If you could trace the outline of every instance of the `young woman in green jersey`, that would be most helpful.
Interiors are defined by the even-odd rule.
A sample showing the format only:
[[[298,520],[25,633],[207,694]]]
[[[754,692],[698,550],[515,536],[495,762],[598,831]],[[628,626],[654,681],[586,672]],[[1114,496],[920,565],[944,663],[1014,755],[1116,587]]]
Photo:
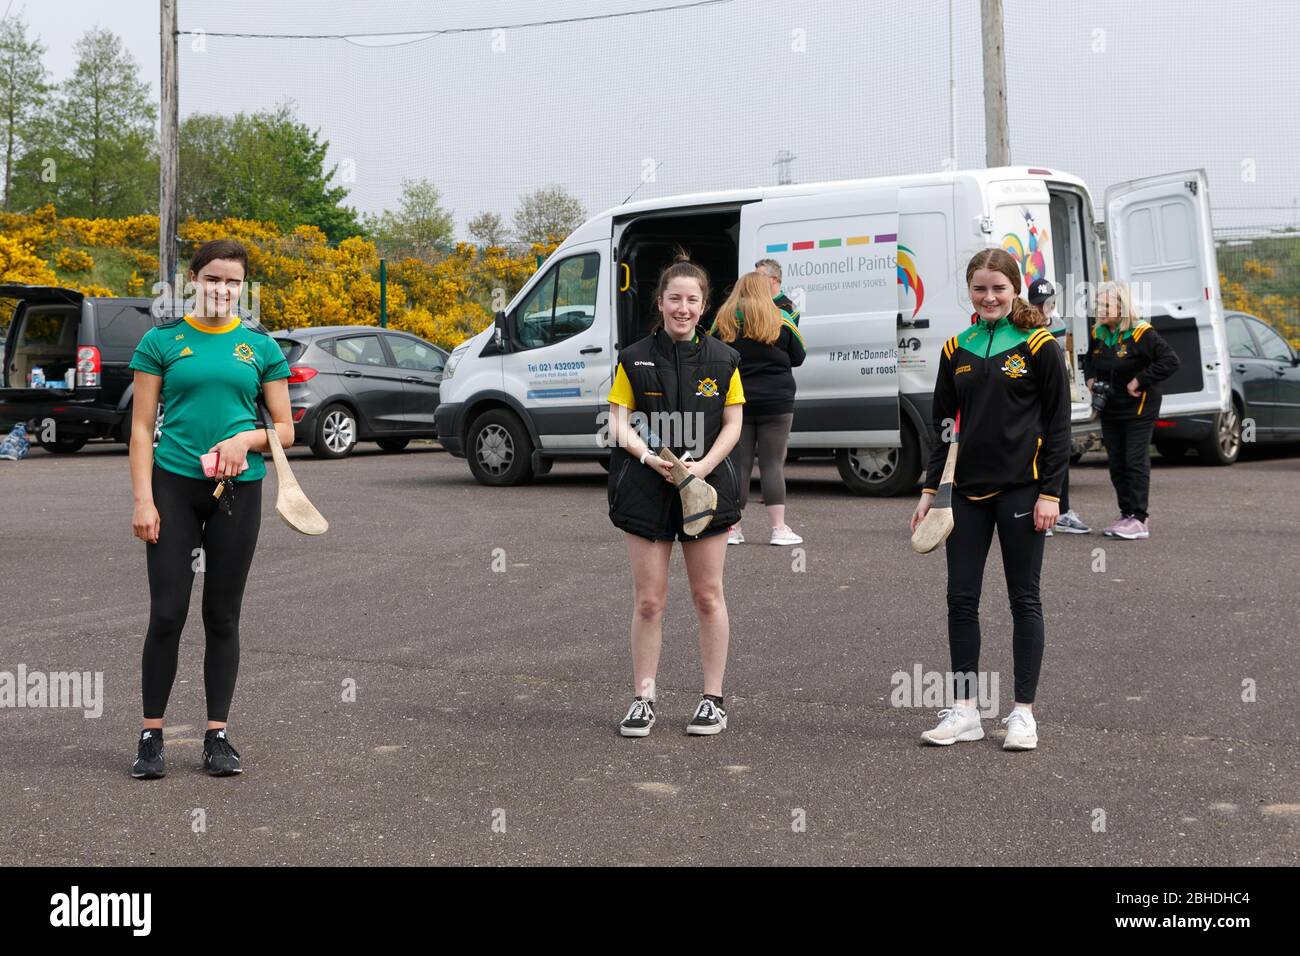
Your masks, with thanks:
[[[294,437],[286,379],[291,374],[278,344],[265,333],[243,325],[235,309],[247,272],[247,250],[236,240],[221,239],[202,244],[191,259],[189,278],[196,292],[193,313],[148,331],[138,345],[130,367],[135,371],[130,459],[134,504],[133,533],[145,542],[150,594],[150,618],[142,658],[143,728],[131,775],[144,779],[164,776],[162,731],[164,712],[176,673],[180,636],[187,618],[195,570],[204,571],[202,614],[206,639],[204,675],[208,720],[204,743],[204,770],[217,777],[243,772],[239,755],[228,740],[226,728],[239,662],[239,622],[243,593],[260,528],[262,479],[266,469],[261,454],[269,444],[255,405],[261,392],[283,447],[290,447]],[[207,476],[200,456],[214,452],[219,456],[215,474]],[[156,449],[153,439],[160,397],[165,410]],[[220,498],[213,496],[219,480],[224,487]]]

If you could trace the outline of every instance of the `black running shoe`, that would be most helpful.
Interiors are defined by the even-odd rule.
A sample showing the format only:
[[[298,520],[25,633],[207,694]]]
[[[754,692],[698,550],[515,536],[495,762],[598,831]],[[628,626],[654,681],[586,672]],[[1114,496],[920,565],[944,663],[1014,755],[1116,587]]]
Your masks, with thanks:
[[[227,776],[242,773],[239,754],[230,743],[227,736],[226,728],[206,730],[204,741],[204,769],[212,776]]]
[[[166,773],[163,749],[163,733],[161,729],[145,729],[142,733],[138,743],[138,752],[131,771],[132,776],[137,779],[155,779],[164,777]]]
[[[654,701],[637,696],[634,700],[627,714],[620,725],[620,735],[627,737],[644,737],[648,735],[655,721]]]
[[[703,697],[686,729],[687,734],[700,735],[711,735],[719,733],[726,728],[727,722],[726,712],[719,703],[708,697]]]

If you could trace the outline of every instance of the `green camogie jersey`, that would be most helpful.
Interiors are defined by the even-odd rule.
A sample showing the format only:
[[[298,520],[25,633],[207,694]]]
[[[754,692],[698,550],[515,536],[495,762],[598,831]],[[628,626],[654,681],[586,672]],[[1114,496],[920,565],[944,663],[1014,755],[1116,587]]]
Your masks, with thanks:
[[[201,479],[205,476],[199,458],[218,443],[237,434],[259,428],[255,402],[263,383],[288,378],[291,373],[278,343],[267,334],[248,328],[236,317],[223,326],[209,326],[188,317],[148,330],[137,347],[129,368],[162,377],[163,424],[154,459],[157,466],[175,474]],[[255,481],[264,477],[266,469],[262,454],[250,453],[247,468],[236,480]]]

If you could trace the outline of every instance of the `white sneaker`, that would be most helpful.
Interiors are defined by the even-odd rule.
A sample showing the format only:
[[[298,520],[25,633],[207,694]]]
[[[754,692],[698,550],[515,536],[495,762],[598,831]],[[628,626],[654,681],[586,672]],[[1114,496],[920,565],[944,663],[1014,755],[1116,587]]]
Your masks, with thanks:
[[[802,543],[803,539],[798,535],[788,526],[783,526],[780,528],[773,528],[772,535],[770,541],[771,545],[787,546],[796,545]]]
[[[1003,745],[1003,750],[1035,750],[1037,746],[1036,722],[1031,712],[1020,708],[1014,708],[1008,717],[1003,719],[1002,723],[1007,725],[1007,733]]]
[[[985,737],[977,708],[972,707],[953,708],[940,710],[938,715],[943,719],[936,727],[922,733],[921,738],[927,743],[944,746],[953,744],[960,741],[977,741]]]
[[[739,545],[744,543],[743,531],[739,525],[729,527],[727,545]]]

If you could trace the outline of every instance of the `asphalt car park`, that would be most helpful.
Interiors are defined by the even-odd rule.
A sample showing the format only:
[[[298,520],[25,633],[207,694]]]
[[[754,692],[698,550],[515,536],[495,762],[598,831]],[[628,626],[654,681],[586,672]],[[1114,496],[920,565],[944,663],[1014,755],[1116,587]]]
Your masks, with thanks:
[[[71,710],[0,708],[0,827],[11,864],[807,863],[1295,865],[1300,862],[1300,718],[1296,718],[1300,459],[1293,450],[1259,450],[1228,470],[1154,458],[1150,541],[1060,535],[1048,542],[1043,581],[1048,642],[1038,700],[1039,751],[1004,754],[997,721],[986,721],[987,740],[943,749],[918,744],[933,710],[891,705],[895,674],[947,670],[943,554],[914,555],[905,528],[914,499],[861,499],[847,492],[829,461],[789,466],[789,521],[806,539],[801,553],[757,543],[728,549],[726,581],[732,633],[726,689],[732,724],[715,739],[682,733],[699,690],[696,636],[680,555],[674,557],[660,678],[660,718],[650,738],[628,741],[616,733],[629,696],[630,581],[623,541],[606,519],[605,474],[595,463],[559,463],[547,477],[517,489],[480,487],[463,462],[419,441],[395,455],[365,445],[343,460],[316,460],[302,447],[288,453],[302,486],[332,524],[320,539],[297,535],[275,517],[269,477],[261,542],[243,607],[241,672],[230,725],[248,772],[217,781],[199,771],[203,713],[201,620],[194,604],[168,716],[168,778],[144,783],[127,776],[139,719],[139,655],[149,608],[141,543],[131,537],[129,475],[123,445],[92,443],[71,457],[36,449],[22,462],[0,462],[0,573],[9,588],[0,620],[0,669],[102,671],[103,717]],[[996,553],[986,574],[984,667],[1002,674],[1001,713],[1011,706],[1010,619]],[[1090,453],[1071,472],[1072,505],[1096,528],[1115,517],[1104,458]],[[763,541],[757,502],[744,526]]]

